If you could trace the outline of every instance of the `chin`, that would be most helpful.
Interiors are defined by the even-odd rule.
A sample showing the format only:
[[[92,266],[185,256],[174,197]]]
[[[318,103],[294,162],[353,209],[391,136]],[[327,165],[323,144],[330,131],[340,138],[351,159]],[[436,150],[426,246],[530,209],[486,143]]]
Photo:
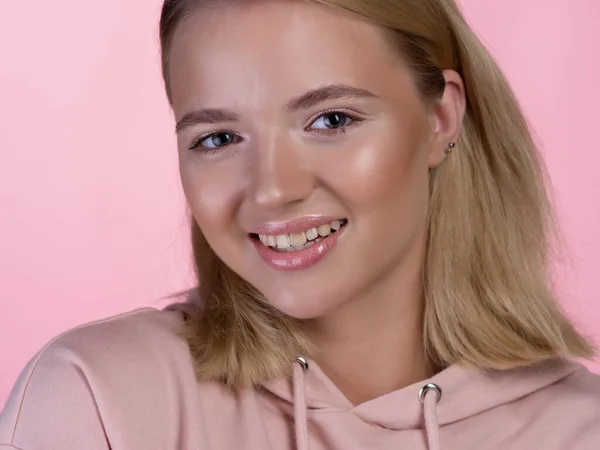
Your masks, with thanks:
[[[262,292],[268,302],[275,308],[284,314],[295,319],[304,320],[316,319],[327,315],[340,304],[340,296],[336,296],[336,301],[330,296],[325,297],[322,291],[313,292],[309,291],[297,292],[283,291],[273,292],[270,288]]]

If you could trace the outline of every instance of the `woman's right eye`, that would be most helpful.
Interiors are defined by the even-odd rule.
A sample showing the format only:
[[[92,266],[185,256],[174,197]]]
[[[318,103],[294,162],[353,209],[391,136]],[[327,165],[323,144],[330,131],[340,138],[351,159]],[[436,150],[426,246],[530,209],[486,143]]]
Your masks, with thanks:
[[[239,142],[239,137],[233,133],[227,132],[219,132],[201,136],[194,140],[188,149],[208,152],[214,152],[226,146]]]

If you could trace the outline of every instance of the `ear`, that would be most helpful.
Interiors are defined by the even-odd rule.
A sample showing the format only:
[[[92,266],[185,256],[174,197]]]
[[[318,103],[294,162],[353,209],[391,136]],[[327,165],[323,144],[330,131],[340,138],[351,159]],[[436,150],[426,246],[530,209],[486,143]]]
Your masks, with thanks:
[[[434,168],[440,165],[447,156],[446,151],[452,143],[456,142],[459,134],[466,108],[466,95],[463,81],[460,75],[456,72],[452,70],[445,70],[443,74],[446,84],[444,92],[440,100],[435,103],[432,110],[432,126],[434,134],[429,152],[429,167]]]

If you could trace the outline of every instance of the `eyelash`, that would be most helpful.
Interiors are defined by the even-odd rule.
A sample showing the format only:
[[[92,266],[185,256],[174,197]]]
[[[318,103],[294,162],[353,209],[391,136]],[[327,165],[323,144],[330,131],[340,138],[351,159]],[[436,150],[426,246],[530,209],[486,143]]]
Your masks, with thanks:
[[[347,129],[358,123],[362,122],[364,120],[356,115],[344,110],[329,110],[322,113],[313,120],[311,121],[309,126],[313,126],[316,121],[325,116],[336,114],[342,115],[346,118],[351,120],[350,124],[340,128],[325,130],[324,129],[314,130],[327,135],[339,134],[340,133],[345,133]],[[228,130],[222,130],[210,133],[199,136],[193,140],[188,149],[192,151],[200,151],[203,153],[209,154],[217,152],[227,147],[236,143],[226,144],[220,147],[214,148],[205,148],[199,149],[202,142],[211,137],[221,134],[225,134],[234,136],[234,138],[239,138],[235,132]]]

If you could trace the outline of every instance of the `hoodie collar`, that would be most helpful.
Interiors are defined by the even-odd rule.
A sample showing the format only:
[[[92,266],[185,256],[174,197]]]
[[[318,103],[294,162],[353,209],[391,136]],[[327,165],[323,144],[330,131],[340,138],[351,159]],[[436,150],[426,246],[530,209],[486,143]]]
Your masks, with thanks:
[[[584,367],[558,357],[539,364],[505,371],[480,369],[456,365],[450,367],[428,379],[355,406],[350,402],[323,372],[313,360],[307,359],[309,367],[305,374],[305,400],[308,410],[335,410],[354,414],[365,422],[380,426],[391,430],[415,429],[424,427],[423,410],[419,398],[419,392],[426,384],[434,384],[442,390],[442,396],[437,408],[437,419],[440,426],[455,422],[507,403],[517,400],[554,383]],[[290,378],[265,381],[262,385],[265,389],[290,404],[294,403],[293,387]]]
[[[313,359],[306,358],[309,368],[303,376],[303,399],[308,410],[322,410],[326,409],[352,413],[365,422],[393,430],[424,428],[423,406],[419,399],[419,391],[428,384],[432,384],[441,389],[441,399],[436,405],[437,425],[442,426],[470,417],[501,405],[517,400],[555,383],[579,370],[586,370],[583,366],[563,358],[553,358],[541,363],[508,370],[486,370],[458,365],[453,365],[430,378],[358,405],[354,406],[326,375]],[[290,405],[294,405],[294,391],[292,378],[280,378],[263,382],[262,387]],[[186,302],[168,306],[166,310],[180,310],[184,315],[190,314],[202,305],[195,290],[190,293]]]

